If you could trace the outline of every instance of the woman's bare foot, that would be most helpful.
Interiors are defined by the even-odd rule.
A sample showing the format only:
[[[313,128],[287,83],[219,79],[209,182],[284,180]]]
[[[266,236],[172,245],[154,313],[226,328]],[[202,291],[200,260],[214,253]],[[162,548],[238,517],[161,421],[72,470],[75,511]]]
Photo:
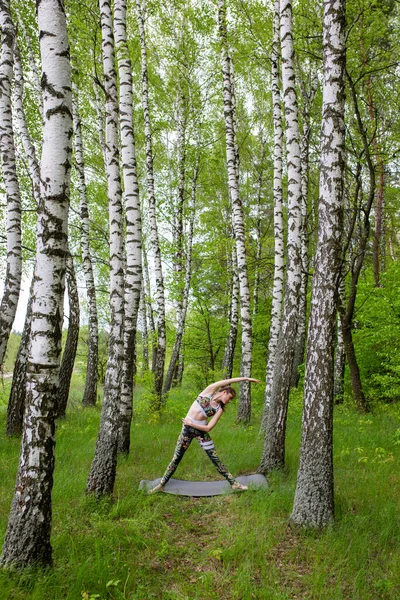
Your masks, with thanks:
[[[232,490],[235,491],[243,491],[248,490],[248,486],[243,485],[237,482],[238,483],[233,484],[232,486]]]
[[[164,488],[161,484],[159,484],[153,488],[146,493],[151,494],[162,492]]]

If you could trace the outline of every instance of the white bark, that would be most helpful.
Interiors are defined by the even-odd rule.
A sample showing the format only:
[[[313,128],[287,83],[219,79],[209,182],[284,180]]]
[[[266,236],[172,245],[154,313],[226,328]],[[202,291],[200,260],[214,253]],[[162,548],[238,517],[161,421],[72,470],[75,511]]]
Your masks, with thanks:
[[[142,279],[141,244],[141,221],[139,191],[136,163],[135,143],[133,121],[132,68],[127,44],[126,27],[126,0],[115,0],[114,7],[114,27],[120,86],[120,126],[121,152],[124,188],[126,223],[126,261],[125,284],[125,318],[124,341],[124,358],[121,391],[120,412],[120,419],[118,447],[120,452],[128,453],[130,444],[130,428],[132,417],[133,382],[135,361],[136,330]]]
[[[226,152],[228,172],[228,181],[232,207],[238,266],[240,294],[242,339],[241,376],[247,377],[251,376],[252,354],[252,332],[249,285],[245,239],[245,226],[242,205],[239,193],[239,162],[235,136],[236,123],[234,117],[235,101],[232,77],[232,70],[227,37],[225,0],[218,0],[218,14],[219,32],[221,44],[221,61],[222,65],[224,108],[226,143]],[[248,382],[242,382],[238,406],[237,421],[248,423],[251,417],[251,403],[250,386]]]
[[[240,297],[239,284],[238,269],[236,251],[236,245],[232,248],[231,271],[232,281],[230,303],[228,319],[230,326],[222,363],[222,368],[225,378],[232,378],[234,355],[237,339],[239,316],[239,295]]]
[[[136,0],[137,16],[140,37],[141,51],[142,83],[142,101],[144,116],[144,120],[146,151],[146,172],[147,178],[148,212],[150,227],[150,236],[152,251],[154,258],[154,269],[157,309],[157,340],[155,369],[154,371],[156,400],[154,404],[154,409],[159,409],[162,404],[162,391],[166,346],[165,305],[164,285],[156,213],[156,202],[154,186],[153,153],[149,101],[147,55],[145,28],[145,4],[141,5],[142,0]]]
[[[21,286],[22,264],[21,241],[21,200],[16,166],[11,98],[11,88],[13,76],[13,63],[15,40],[15,31],[10,12],[9,0],[0,0],[0,27],[1,43],[0,66],[0,149],[2,176],[4,184],[7,203],[6,229],[7,241],[7,259],[6,276],[3,295],[0,307],[0,368],[3,363],[7,345],[16,313]]]
[[[274,368],[271,399],[268,415],[266,433],[261,466],[263,472],[276,468],[283,468],[285,453],[285,437],[287,410],[297,326],[299,293],[301,281],[300,229],[301,221],[301,171],[297,104],[295,83],[292,17],[292,6],[290,0],[280,0],[280,27],[282,62],[282,77],[286,123],[286,133],[288,188],[288,224],[287,247],[287,270],[282,320],[276,352],[277,356]]]
[[[344,108],[345,95],[344,84],[345,58],[345,0],[324,0],[323,57],[324,76],[321,143],[319,217],[319,226],[313,282],[307,354],[300,462],[291,521],[297,525],[322,528],[334,518],[332,433],[333,393],[333,352],[338,280],[340,273],[340,260],[343,214],[343,188],[345,141]]]
[[[280,0],[275,0],[274,5],[273,32],[272,61],[272,91],[274,138],[274,145],[273,162],[274,166],[273,185],[274,209],[274,273],[272,297],[271,317],[268,348],[268,357],[266,371],[266,385],[264,399],[264,410],[261,429],[265,431],[267,424],[267,419],[271,401],[274,369],[275,369],[276,352],[280,328],[283,296],[284,264],[284,242],[282,205],[283,201],[282,186],[283,154],[283,134],[279,68],[280,58]]]
[[[95,282],[92,261],[90,245],[90,222],[89,218],[83,144],[81,120],[79,112],[78,98],[79,94],[77,87],[73,83],[74,100],[73,104],[74,114],[75,152],[75,163],[78,177],[78,181],[77,185],[80,198],[81,236],[81,245],[82,259],[88,303],[88,355],[86,369],[86,373],[85,388],[82,401],[83,406],[94,406],[97,400],[98,362],[98,321]]]
[[[104,82],[106,94],[106,165],[109,211],[110,257],[110,330],[108,354],[100,428],[97,440],[95,453],[87,483],[86,491],[99,497],[111,494],[113,490],[116,472],[119,411],[122,371],[124,324],[123,229],[122,206],[122,193],[119,164],[118,133],[118,109],[117,78],[114,65],[114,40],[111,5],[110,0],[100,0],[99,4],[102,30],[102,50],[104,73]]]
[[[12,505],[0,564],[23,567],[38,563],[47,564],[51,562],[50,534],[51,530],[51,493],[53,480],[55,433],[55,414],[59,384],[59,375],[67,235],[72,128],[71,81],[67,32],[63,4],[58,0],[37,0],[37,11],[43,72],[42,81],[44,113],[42,158],[41,163],[41,200],[38,212],[37,245],[32,308],[31,340],[28,356],[27,381],[27,397],[20,457],[15,494]]]

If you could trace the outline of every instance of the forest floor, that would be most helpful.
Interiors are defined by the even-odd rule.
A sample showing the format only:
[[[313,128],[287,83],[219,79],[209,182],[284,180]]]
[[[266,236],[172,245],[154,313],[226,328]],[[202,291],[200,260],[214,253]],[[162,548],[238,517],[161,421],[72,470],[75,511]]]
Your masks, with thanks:
[[[143,388],[135,394],[136,416],[133,424],[130,456],[119,460],[114,498],[99,502],[83,493],[94,450],[100,414],[99,408],[82,410],[78,403],[83,385],[77,379],[73,386],[68,417],[58,424],[53,504],[53,568],[18,573],[0,572],[0,600],[146,600],[155,598],[165,600],[340,599],[367,600],[400,598],[400,405],[376,405],[371,415],[361,416],[349,405],[335,407],[334,448],[335,472],[335,523],[320,534],[292,531],[288,524],[295,489],[301,426],[301,396],[295,391],[290,404],[287,430],[286,471],[269,476],[270,489],[199,499],[160,494],[149,496],[138,490],[139,480],[159,477],[171,457],[180,428],[180,417],[184,415],[194,391],[173,392],[164,414],[158,418],[148,413],[148,392]],[[212,433],[220,457],[236,475],[255,472],[261,459],[262,439],[259,434],[262,394],[261,385],[254,395],[254,424],[246,428],[235,425],[235,403],[231,404],[221,423]],[[3,539],[13,492],[19,452],[19,440],[5,437],[6,399],[10,382],[5,382],[0,394],[0,534]],[[176,473],[180,479],[216,479],[214,468],[196,443],[192,445]]]

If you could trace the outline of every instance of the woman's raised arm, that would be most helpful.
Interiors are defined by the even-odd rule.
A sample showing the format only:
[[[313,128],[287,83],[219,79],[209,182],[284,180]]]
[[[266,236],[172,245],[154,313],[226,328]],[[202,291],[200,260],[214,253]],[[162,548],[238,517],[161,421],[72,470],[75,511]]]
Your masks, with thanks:
[[[260,381],[254,378],[244,377],[235,377],[237,378],[232,378],[218,381],[210,384],[202,391],[200,395],[207,395],[215,393],[220,387],[226,386],[235,383],[239,383],[245,381],[252,383],[260,383]]]

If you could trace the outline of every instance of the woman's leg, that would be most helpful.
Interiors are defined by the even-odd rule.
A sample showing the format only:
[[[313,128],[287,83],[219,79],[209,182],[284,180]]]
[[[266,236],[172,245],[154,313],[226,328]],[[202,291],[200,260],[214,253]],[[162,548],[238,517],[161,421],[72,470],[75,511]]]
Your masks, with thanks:
[[[215,450],[214,444],[208,432],[206,432],[200,437],[202,438],[198,437],[198,441],[220,474],[224,476],[230,484],[232,486],[240,485],[219,458]]]
[[[160,482],[159,486],[164,487],[167,482],[171,477],[176,470],[183,456],[190,444],[192,440],[195,436],[193,429],[186,426],[183,426],[182,430],[178,438],[173,457],[166,470]]]

